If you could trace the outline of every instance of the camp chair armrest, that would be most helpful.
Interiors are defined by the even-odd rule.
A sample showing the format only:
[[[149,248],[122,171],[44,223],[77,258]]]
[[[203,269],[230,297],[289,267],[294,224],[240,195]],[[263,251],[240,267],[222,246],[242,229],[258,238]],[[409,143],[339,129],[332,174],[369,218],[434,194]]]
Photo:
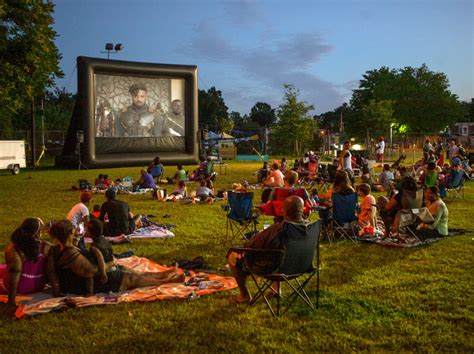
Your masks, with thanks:
[[[243,255],[244,265],[244,270],[247,272],[262,276],[267,276],[265,275],[271,274],[279,270],[280,267],[283,262],[285,255],[285,251],[278,249],[263,249],[243,248],[235,247],[235,251]]]
[[[284,255],[286,251],[279,249],[262,249],[248,248],[236,246],[237,247],[231,247],[230,249],[238,253],[249,253],[259,255],[257,254],[264,255],[277,255],[275,256]]]

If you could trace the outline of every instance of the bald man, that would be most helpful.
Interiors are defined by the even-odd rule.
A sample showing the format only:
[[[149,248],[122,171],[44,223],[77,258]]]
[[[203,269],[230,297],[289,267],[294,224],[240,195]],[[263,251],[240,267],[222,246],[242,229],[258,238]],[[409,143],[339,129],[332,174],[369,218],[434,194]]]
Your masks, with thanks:
[[[303,199],[297,196],[291,196],[285,199],[283,207],[283,215],[284,221],[276,223],[264,230],[256,234],[244,244],[244,248],[265,249],[282,249],[282,244],[279,236],[283,229],[284,222],[300,223],[304,224],[308,222],[303,219],[304,203]],[[250,302],[251,298],[250,294],[246,286],[246,279],[247,275],[242,270],[243,255],[231,250],[227,256],[230,269],[239,287],[240,292],[239,296],[234,299],[235,302],[240,303]]]

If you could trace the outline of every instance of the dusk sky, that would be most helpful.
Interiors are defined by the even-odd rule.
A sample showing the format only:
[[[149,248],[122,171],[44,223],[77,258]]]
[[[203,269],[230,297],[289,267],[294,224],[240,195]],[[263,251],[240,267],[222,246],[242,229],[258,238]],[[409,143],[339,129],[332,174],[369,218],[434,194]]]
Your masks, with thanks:
[[[351,98],[351,92],[366,71],[386,66],[390,68],[418,67],[425,62],[432,71],[447,73],[451,91],[465,101],[474,97],[474,0],[397,0],[359,1],[335,0],[331,1],[273,0],[260,1],[242,0],[237,1],[197,0],[81,0],[56,0],[55,15],[56,44],[63,56],[61,65],[66,76],[57,83],[73,93],[77,90],[76,56],[107,58],[102,52],[106,42],[123,43],[125,48],[117,54],[112,54],[111,59],[158,63],[198,65],[199,89],[206,90],[213,86],[220,90],[229,109],[246,115],[257,101],[265,102],[276,108],[282,101],[284,83],[293,83],[301,92],[300,98],[315,106],[318,114],[334,109]]]

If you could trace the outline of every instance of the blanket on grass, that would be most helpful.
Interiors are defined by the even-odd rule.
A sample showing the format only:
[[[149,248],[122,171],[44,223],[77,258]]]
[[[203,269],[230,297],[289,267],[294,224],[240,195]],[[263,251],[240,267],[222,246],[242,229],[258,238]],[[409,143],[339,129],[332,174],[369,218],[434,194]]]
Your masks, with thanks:
[[[127,242],[130,242],[130,239],[139,239],[158,238],[162,238],[175,237],[174,233],[170,231],[167,227],[156,225],[150,224],[152,225],[142,227],[136,230],[131,234],[126,236],[122,235],[113,237],[106,237],[111,243],[116,244]],[[88,243],[92,242],[92,239],[85,237],[85,242]]]
[[[26,317],[68,308],[116,304],[123,302],[132,302],[136,301],[145,302],[170,299],[193,299],[198,297],[216,292],[232,289],[238,287],[233,277],[224,277],[213,274],[203,273],[196,273],[189,271],[184,284],[166,284],[155,287],[140,288],[118,293],[102,294],[95,294],[94,296],[86,297],[74,295],[54,298],[48,290],[38,293],[21,296],[16,297],[18,305],[15,315],[18,319]],[[157,272],[166,270],[171,268],[156,263],[146,258],[134,256],[126,258],[119,259],[118,263],[126,267],[142,272]],[[0,295],[0,302],[7,303],[7,295]],[[4,279],[2,274],[0,279]]]
[[[469,232],[473,232],[471,230],[451,228],[449,228],[448,232],[448,236],[433,238],[421,239],[410,234],[400,234],[396,236],[392,235],[391,237],[383,238],[377,236],[369,235],[365,235],[357,238],[361,241],[365,242],[374,243],[378,245],[389,247],[402,248],[410,248],[433,243],[443,239],[447,237],[462,235]]]

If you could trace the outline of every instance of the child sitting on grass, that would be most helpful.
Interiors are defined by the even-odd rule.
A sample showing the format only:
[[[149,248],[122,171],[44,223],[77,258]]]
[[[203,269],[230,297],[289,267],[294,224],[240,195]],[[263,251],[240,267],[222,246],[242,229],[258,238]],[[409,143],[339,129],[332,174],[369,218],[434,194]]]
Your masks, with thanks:
[[[101,206],[99,204],[95,204],[93,207],[93,212],[91,214],[91,218],[99,219],[100,217],[100,212]]]
[[[176,266],[167,271],[156,273],[158,272],[140,272],[122,265],[117,265],[113,252],[112,245],[103,234],[103,226],[101,221],[92,219],[89,223],[87,229],[87,234],[93,241],[90,246],[90,252],[92,256],[92,261],[97,264],[99,271],[99,280],[104,283],[107,282],[107,271],[112,270],[119,270],[128,273],[133,273],[138,274],[144,277],[158,279],[163,279],[167,277],[174,277],[179,272]],[[180,278],[178,282],[182,281],[184,279]]]
[[[210,204],[214,201],[215,196],[210,188],[206,186],[206,181],[202,180],[199,187],[197,188],[196,193],[196,198],[200,201],[204,201]]]
[[[183,199],[187,194],[187,190],[185,181],[179,180],[181,181],[178,181],[176,190],[165,197],[164,201],[171,201],[175,202],[180,199]]]

